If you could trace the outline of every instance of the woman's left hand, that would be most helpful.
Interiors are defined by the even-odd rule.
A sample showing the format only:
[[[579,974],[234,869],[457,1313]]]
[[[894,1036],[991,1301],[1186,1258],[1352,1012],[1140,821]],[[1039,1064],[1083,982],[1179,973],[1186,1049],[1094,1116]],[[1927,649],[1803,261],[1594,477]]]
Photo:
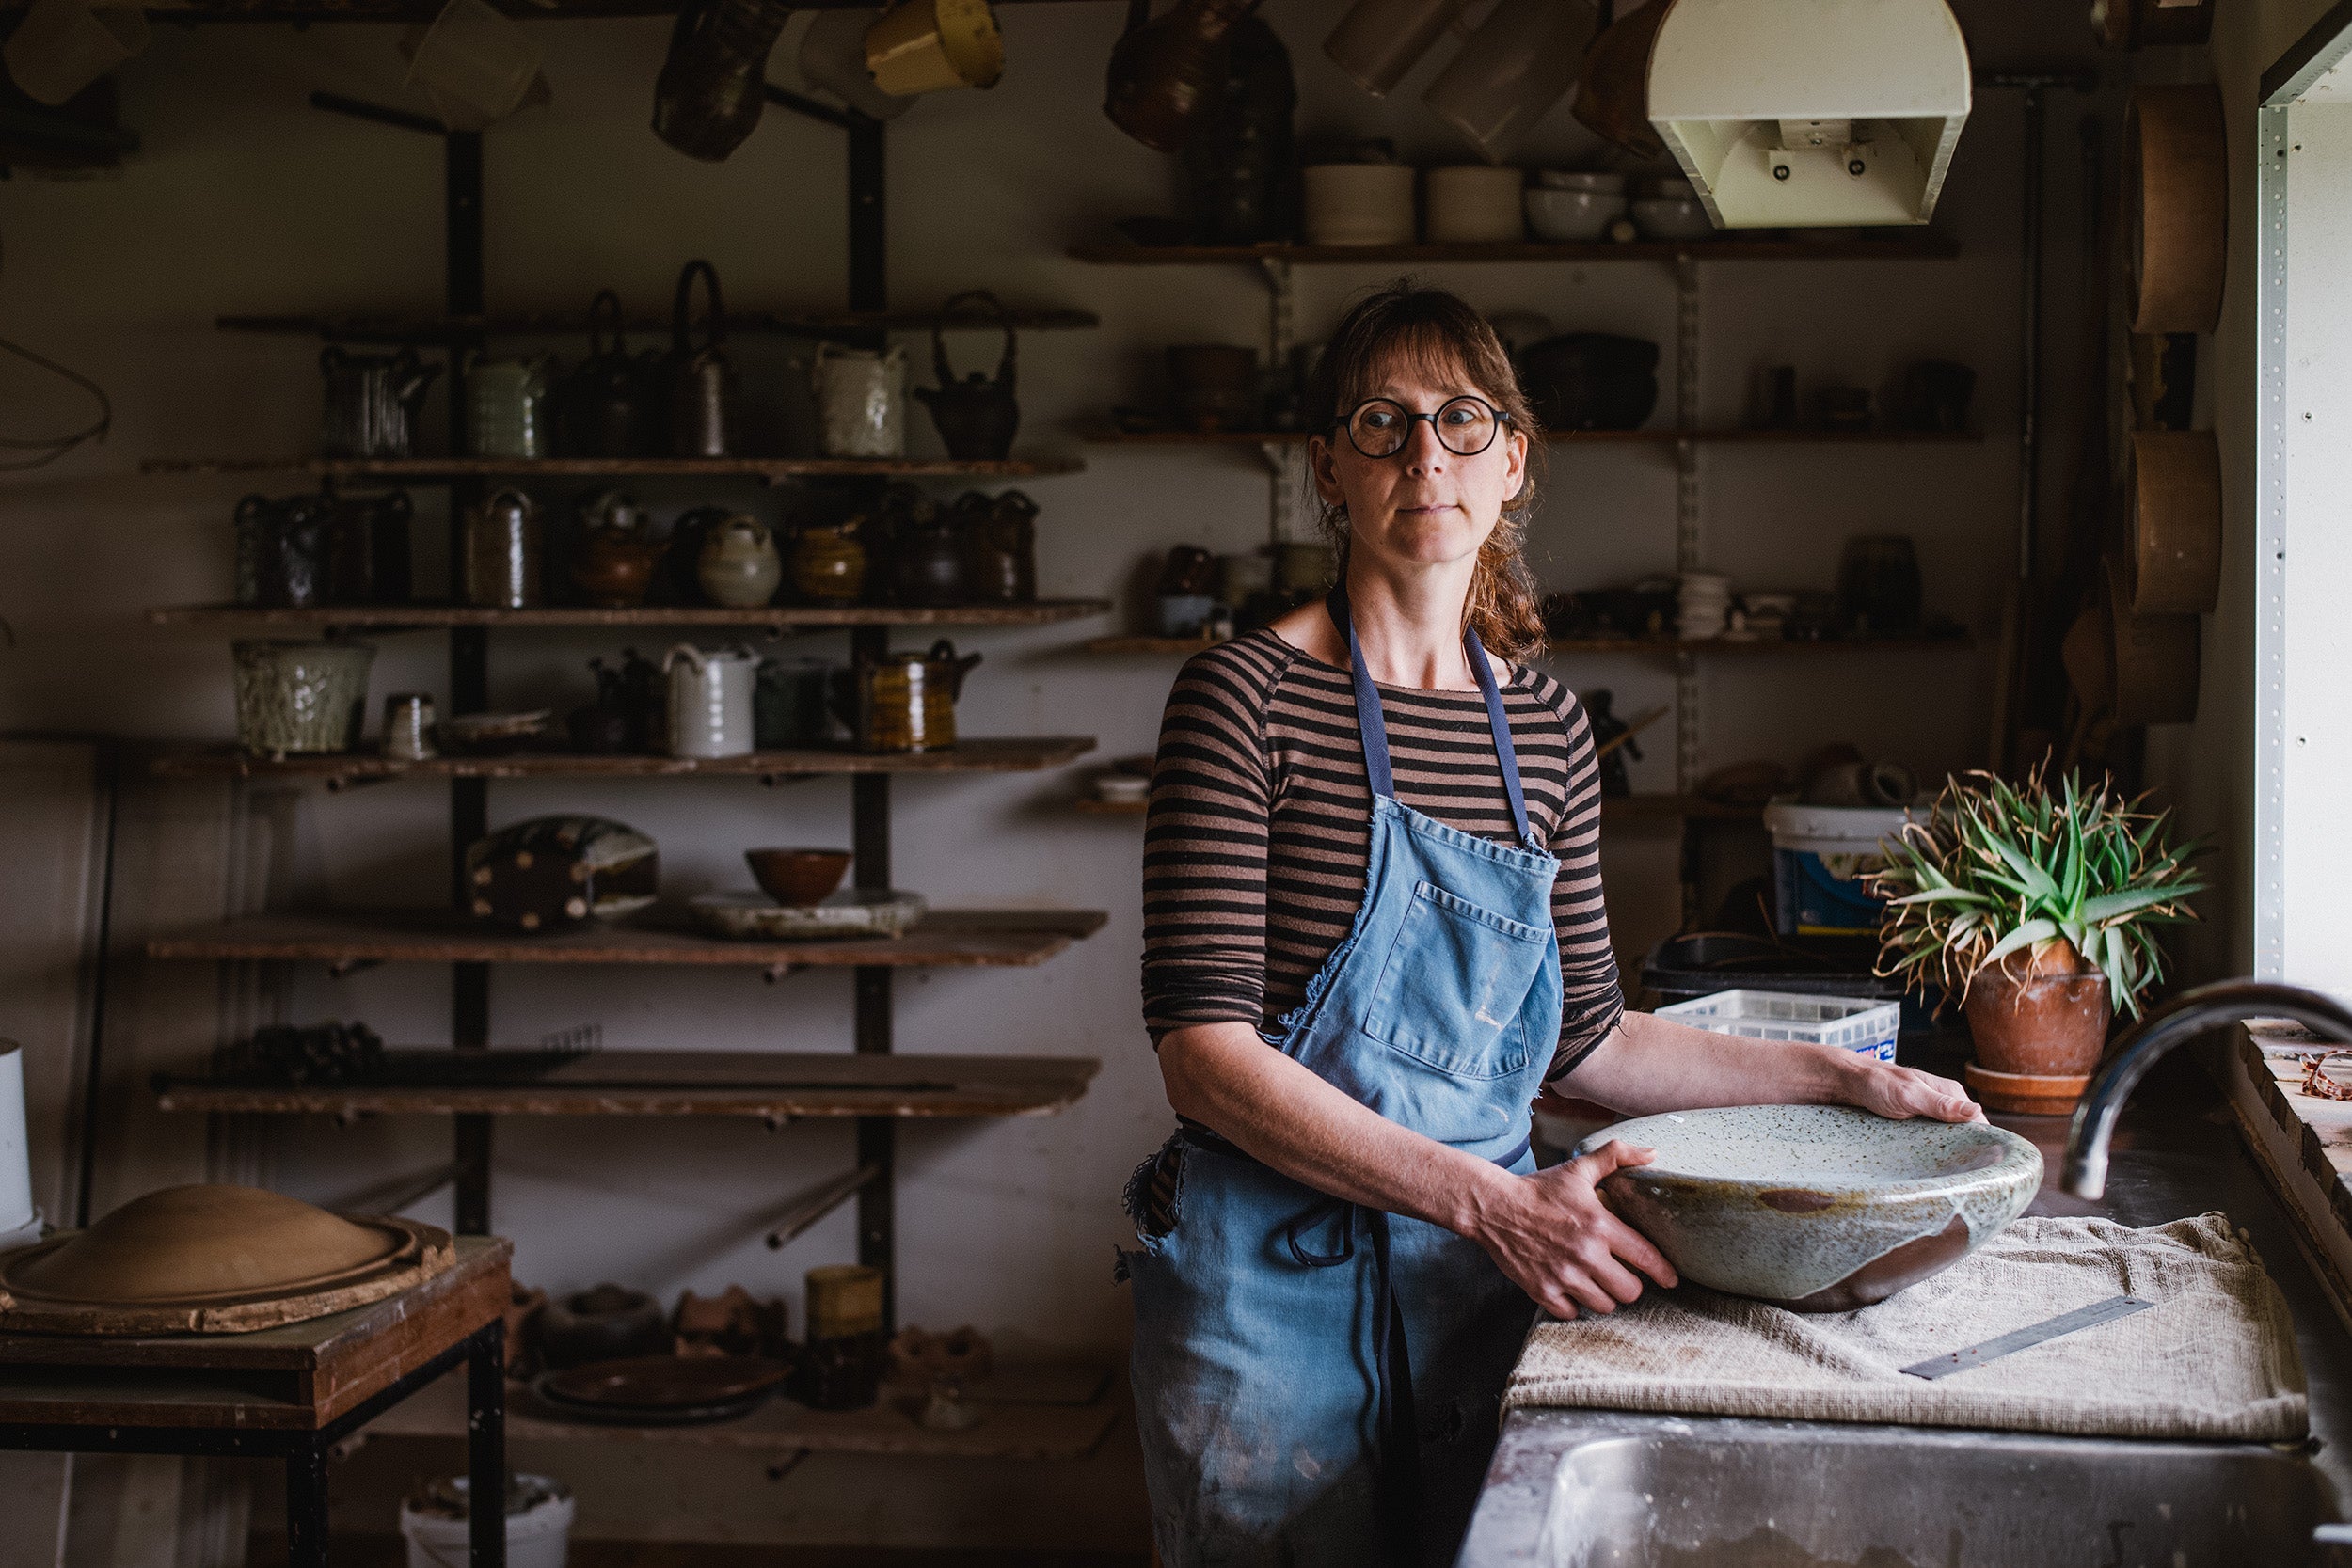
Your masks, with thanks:
[[[1894,1120],[1925,1117],[1949,1122],[1981,1121],[1985,1118],[1980,1108],[1955,1081],[1915,1069],[1878,1061],[1857,1062],[1857,1070],[1846,1087],[1845,1101]]]

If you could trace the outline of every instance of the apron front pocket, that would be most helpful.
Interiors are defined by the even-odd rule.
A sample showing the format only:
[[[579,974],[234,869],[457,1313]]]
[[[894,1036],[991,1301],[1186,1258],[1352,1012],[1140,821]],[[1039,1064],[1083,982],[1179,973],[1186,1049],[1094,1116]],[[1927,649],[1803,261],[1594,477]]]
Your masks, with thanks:
[[[1424,880],[1416,881],[1411,900],[1380,974],[1362,1028],[1367,1035],[1442,1072],[1461,1078],[1492,1079],[1518,1073],[1527,1065],[1531,1045],[1519,1015],[1555,935],[1551,929],[1511,919]]]

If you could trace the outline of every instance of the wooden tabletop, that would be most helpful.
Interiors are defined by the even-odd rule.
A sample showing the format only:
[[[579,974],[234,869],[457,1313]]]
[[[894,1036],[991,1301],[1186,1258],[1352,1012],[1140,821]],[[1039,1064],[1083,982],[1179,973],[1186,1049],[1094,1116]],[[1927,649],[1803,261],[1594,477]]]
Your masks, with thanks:
[[[509,1304],[511,1244],[501,1238],[460,1237],[453,1267],[411,1290],[362,1307],[249,1334],[145,1337],[0,1334],[0,1423],[133,1427],[220,1427],[300,1431],[324,1426],[499,1318]]]

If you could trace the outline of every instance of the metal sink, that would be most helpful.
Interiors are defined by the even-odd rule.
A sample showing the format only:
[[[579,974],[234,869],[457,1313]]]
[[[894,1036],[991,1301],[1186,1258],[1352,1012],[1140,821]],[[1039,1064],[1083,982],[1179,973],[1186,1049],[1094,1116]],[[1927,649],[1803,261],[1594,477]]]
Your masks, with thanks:
[[[2312,1541],[2314,1528],[2339,1516],[2328,1480],[2299,1454],[2255,1444],[2128,1441],[1898,1427],[1543,1410],[1516,1412],[1507,1421],[1458,1568],[2200,1568],[2231,1563],[2280,1568],[2343,1561]]]

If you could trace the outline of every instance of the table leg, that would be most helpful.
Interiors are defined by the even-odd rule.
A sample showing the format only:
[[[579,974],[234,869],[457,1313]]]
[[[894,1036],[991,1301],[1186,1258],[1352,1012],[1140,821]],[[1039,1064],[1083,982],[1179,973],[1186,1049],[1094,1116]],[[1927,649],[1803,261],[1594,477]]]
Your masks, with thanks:
[[[316,1440],[287,1458],[287,1529],[290,1568],[326,1568],[328,1561],[328,1508],[326,1444]]]
[[[469,1568],[505,1568],[505,1527],[504,1503],[507,1482],[503,1418],[504,1369],[504,1324],[496,1319],[473,1335],[469,1349]]]

